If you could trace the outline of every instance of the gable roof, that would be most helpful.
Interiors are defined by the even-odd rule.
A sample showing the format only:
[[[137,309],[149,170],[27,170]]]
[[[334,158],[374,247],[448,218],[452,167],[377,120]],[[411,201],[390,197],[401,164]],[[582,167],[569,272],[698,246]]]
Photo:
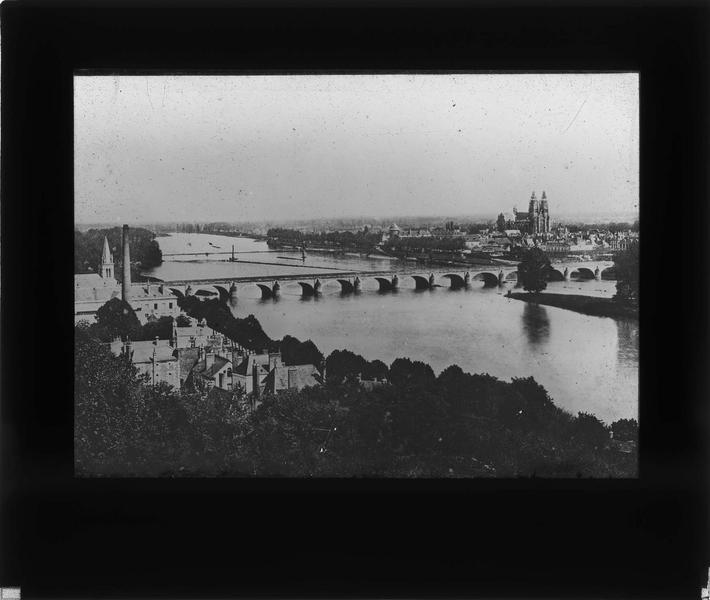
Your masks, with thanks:
[[[206,359],[202,359],[194,365],[192,369],[193,373],[207,379],[213,379],[216,374],[217,373],[228,364],[232,362],[220,356],[215,356],[213,364],[208,368],[206,364]]]

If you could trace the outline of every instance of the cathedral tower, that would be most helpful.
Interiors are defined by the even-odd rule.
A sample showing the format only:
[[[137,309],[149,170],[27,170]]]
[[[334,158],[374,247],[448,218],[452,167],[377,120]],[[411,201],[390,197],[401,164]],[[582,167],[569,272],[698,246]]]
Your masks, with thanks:
[[[104,279],[110,279],[114,278],[114,263],[113,259],[108,242],[107,238],[105,236],[104,240],[102,256],[100,268],[100,276]]]
[[[549,233],[550,229],[550,224],[548,203],[545,191],[543,191],[540,206],[540,223],[541,227],[540,231],[544,233]]]

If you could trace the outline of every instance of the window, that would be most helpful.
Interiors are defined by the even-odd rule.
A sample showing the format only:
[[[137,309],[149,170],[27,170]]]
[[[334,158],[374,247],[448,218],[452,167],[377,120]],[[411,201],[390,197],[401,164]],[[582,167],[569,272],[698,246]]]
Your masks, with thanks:
[[[297,384],[296,377],[296,369],[289,369],[288,372],[288,388],[291,389],[295,388]]]
[[[154,303],[154,310],[157,310],[158,308],[158,304],[156,303]]]
[[[173,303],[171,302],[169,302],[169,309],[172,309],[173,307]]]

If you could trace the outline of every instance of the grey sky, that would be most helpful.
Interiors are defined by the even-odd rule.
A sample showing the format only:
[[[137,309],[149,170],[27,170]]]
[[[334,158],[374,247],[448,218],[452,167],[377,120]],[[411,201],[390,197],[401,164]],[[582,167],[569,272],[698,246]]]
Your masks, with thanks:
[[[459,74],[453,75],[165,76],[78,76],[74,78],[76,222],[238,221],[360,216],[496,214],[526,208],[531,191],[547,191],[551,216],[586,213],[635,213],[638,209],[638,76],[634,74]]]

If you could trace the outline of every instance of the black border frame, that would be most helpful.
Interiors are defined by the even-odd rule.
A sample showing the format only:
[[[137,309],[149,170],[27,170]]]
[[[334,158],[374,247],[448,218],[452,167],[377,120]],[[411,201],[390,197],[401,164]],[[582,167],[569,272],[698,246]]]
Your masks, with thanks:
[[[710,562],[708,494],[708,317],[707,271],[708,125],[709,10],[706,2],[585,5],[546,2],[460,3],[373,6],[204,4],[151,3],[138,5],[9,1],[2,5],[2,473],[0,586],[21,586],[24,597],[232,597],[257,596],[540,597],[698,597]],[[307,481],[299,480],[82,480],[73,478],[72,330],[70,301],[73,207],[72,73],[80,68],[253,71],[333,71],[546,70],[639,71],[641,75],[641,221],[643,234],[641,323],[640,479],[636,480]],[[668,277],[687,287],[681,296]]]

